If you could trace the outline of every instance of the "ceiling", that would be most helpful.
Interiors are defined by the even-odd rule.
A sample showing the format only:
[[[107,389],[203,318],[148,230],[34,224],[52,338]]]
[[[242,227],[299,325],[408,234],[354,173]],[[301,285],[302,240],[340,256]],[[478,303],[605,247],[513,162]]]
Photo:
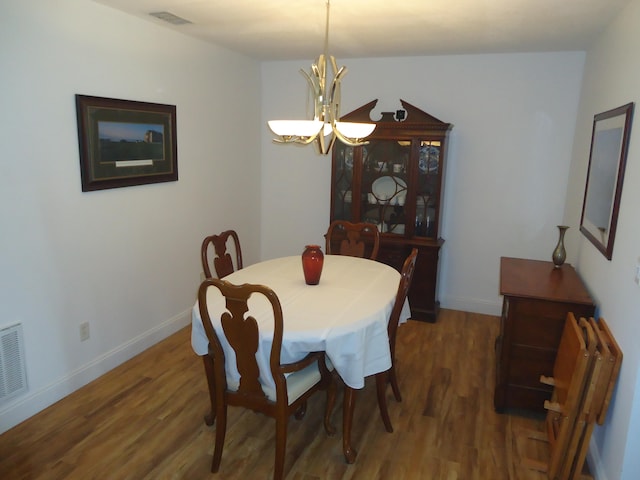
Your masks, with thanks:
[[[631,0],[331,0],[329,52],[338,58],[354,58],[403,56],[586,50],[590,42]],[[326,0],[90,0],[247,55],[260,60],[297,60],[317,57],[323,50],[326,14]],[[168,12],[192,23],[173,25],[148,14],[152,12]]]

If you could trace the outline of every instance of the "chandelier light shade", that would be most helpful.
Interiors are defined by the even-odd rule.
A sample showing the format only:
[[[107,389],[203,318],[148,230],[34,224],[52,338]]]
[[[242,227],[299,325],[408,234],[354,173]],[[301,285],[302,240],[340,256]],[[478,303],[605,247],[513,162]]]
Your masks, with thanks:
[[[273,140],[278,143],[296,143],[305,145],[315,142],[319,152],[324,155],[328,153],[336,139],[350,146],[359,146],[367,143],[364,139],[372,133],[375,127],[374,123],[339,122],[341,78],[348,72],[345,66],[338,68],[334,57],[328,54],[330,0],[326,0],[326,22],[324,51],[311,66],[310,72],[300,70],[307,80],[309,87],[309,92],[313,102],[314,112],[313,120],[268,120],[268,126],[277,137]],[[328,63],[331,68],[334,77],[331,82],[327,81]]]
[[[270,120],[268,124],[273,133],[281,137],[315,137],[320,131],[324,124],[319,120]]]

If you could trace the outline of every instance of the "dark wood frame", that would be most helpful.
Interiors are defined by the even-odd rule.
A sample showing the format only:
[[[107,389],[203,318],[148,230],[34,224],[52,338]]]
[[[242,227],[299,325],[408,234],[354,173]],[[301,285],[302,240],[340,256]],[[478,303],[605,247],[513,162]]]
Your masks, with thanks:
[[[174,181],[178,180],[176,133],[176,106],[81,95],[76,95],[76,106],[77,114],[82,192],[137,185]],[[106,129],[116,126],[128,133],[137,133],[135,139],[116,136],[106,140]]]
[[[580,230],[607,259],[611,260],[613,249],[621,197],[634,107],[634,103],[630,103],[594,116],[588,171],[583,202]]]

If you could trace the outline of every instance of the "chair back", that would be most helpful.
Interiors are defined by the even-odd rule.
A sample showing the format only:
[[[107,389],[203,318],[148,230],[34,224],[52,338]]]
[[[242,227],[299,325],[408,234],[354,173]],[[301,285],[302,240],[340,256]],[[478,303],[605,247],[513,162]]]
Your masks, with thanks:
[[[213,266],[218,278],[223,278],[237,270],[242,269],[242,255],[240,243],[237,233],[233,230],[228,230],[216,235],[207,236],[203,241],[201,248],[201,257],[203,269],[206,278],[213,278],[209,256],[213,253]],[[227,250],[230,238],[233,242],[232,247],[235,252],[235,265],[231,254]],[[212,253],[211,248],[214,248]]]
[[[376,225],[371,223],[354,223],[342,220],[336,220],[331,223],[325,236],[326,240],[326,253],[352,256],[376,260],[380,243],[380,233]]]
[[[228,405],[241,406],[270,416],[276,419],[274,480],[281,480],[284,476],[284,467],[288,417],[295,412],[298,419],[302,418],[306,410],[307,399],[317,391],[327,390],[327,403],[324,419],[324,427],[328,434],[336,433],[330,421],[335,397],[335,386],[326,364],[324,352],[310,352],[303,358],[292,363],[281,364],[281,354],[283,331],[283,315],[280,301],[273,290],[263,285],[249,284],[235,285],[223,279],[210,278],[201,283],[198,293],[198,303],[203,326],[209,341],[208,356],[211,360],[206,370],[212,405],[216,412],[210,416],[216,421],[216,436],[211,471],[215,473],[219,470],[226,431]],[[260,344],[260,327],[271,330],[273,326],[273,333],[267,331],[262,337],[271,340],[269,367],[276,387],[267,385],[264,377],[266,366],[260,367],[257,354]],[[231,376],[228,362],[234,362],[239,378],[235,371]],[[269,323],[271,313],[274,324]]]
[[[410,254],[405,261],[401,273],[401,277],[394,304],[389,320],[388,327],[388,332],[392,362],[394,362],[395,356],[395,346],[396,334],[399,322],[401,312],[409,291],[414,273],[418,251],[418,248],[413,248]]]
[[[268,303],[273,313],[273,341],[271,346],[270,365],[277,392],[280,382],[286,397],[286,385],[284,376],[280,374],[280,354],[282,342],[283,326],[282,309],[277,295],[268,286],[251,284],[236,285],[224,280],[213,278],[204,281],[199,289],[198,300],[203,325],[209,341],[209,349],[214,361],[216,389],[222,386],[222,390],[235,392],[244,398],[243,404],[257,404],[265,402],[267,398],[260,381],[260,370],[256,358],[259,342],[259,325],[251,312],[258,308],[262,309],[265,304],[254,298],[249,302],[251,296],[262,296]],[[235,366],[240,377],[239,385],[229,385],[225,368],[225,361],[230,361],[229,357],[225,358],[223,343],[229,346],[235,354]],[[207,297],[208,288],[217,288],[224,301],[224,307],[216,302],[216,311],[220,313],[220,318],[211,319]],[[214,324],[220,327],[215,329]]]

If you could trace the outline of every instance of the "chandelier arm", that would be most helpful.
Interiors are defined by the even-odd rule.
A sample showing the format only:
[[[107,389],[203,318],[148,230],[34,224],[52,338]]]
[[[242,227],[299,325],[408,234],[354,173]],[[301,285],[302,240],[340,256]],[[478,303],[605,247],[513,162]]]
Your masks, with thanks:
[[[336,138],[333,134],[330,139],[328,144],[326,144],[326,139],[322,138],[322,140],[320,140],[321,136],[320,135],[316,141],[316,143],[317,150],[320,154],[324,155],[327,155],[331,149],[335,141]]]
[[[324,155],[328,153],[328,150],[325,145],[325,139],[323,133],[321,133],[315,138],[316,142],[317,149],[319,153]]]
[[[346,68],[342,67],[334,78],[332,82],[332,86],[330,90],[328,99],[330,104],[337,106],[336,111],[336,119],[339,120],[339,105],[341,101],[341,82],[342,78],[346,72]]]
[[[319,62],[317,63],[312,63],[311,68],[311,74],[319,80],[321,76],[320,71],[318,64]],[[307,71],[302,70],[308,77],[309,75],[305,72]]]
[[[327,67],[326,56],[322,53],[318,58],[315,66],[316,68],[314,72],[317,78],[318,84],[318,92],[320,103],[324,103],[326,101],[325,96],[326,90]]]
[[[332,55],[330,55],[328,56],[330,64],[332,68],[332,71],[336,73],[336,75],[337,75],[339,71],[335,57]],[[343,66],[340,69],[340,70],[345,69],[346,71],[346,68],[347,67]]]
[[[313,77],[303,70],[300,70],[304,76],[307,80],[307,82],[311,88],[311,89],[316,97],[320,90],[319,85],[315,77]]]
[[[340,133],[340,131],[336,128],[334,128],[333,131],[335,136],[337,136],[339,140],[349,146],[353,146],[354,147],[358,146],[367,145],[369,142],[365,140],[359,139],[351,139],[347,137]]]
[[[324,121],[322,117],[322,104],[320,100],[321,98],[320,92],[321,92],[319,83],[317,77],[309,75],[305,70],[301,70],[307,81],[310,89],[313,95],[314,101],[314,120]],[[314,66],[312,65],[312,71]],[[315,70],[313,73],[315,74]]]
[[[326,154],[330,151],[333,146],[335,142],[337,137],[334,132],[334,134],[332,135],[326,150],[324,153],[325,154]]]
[[[318,133],[316,135],[308,137],[296,137],[295,140],[291,140],[295,143],[298,143],[303,145],[307,145],[313,142],[318,137]]]
[[[330,116],[330,120],[333,128],[335,126],[335,122],[339,120],[339,110],[341,86],[341,79],[347,71],[346,67],[343,66],[338,70],[334,79],[333,80],[332,85],[329,96]]]
[[[296,143],[304,145],[308,145],[318,138],[318,134],[308,137],[302,136],[281,136],[280,138],[276,138],[272,139],[273,142],[281,144]]]

